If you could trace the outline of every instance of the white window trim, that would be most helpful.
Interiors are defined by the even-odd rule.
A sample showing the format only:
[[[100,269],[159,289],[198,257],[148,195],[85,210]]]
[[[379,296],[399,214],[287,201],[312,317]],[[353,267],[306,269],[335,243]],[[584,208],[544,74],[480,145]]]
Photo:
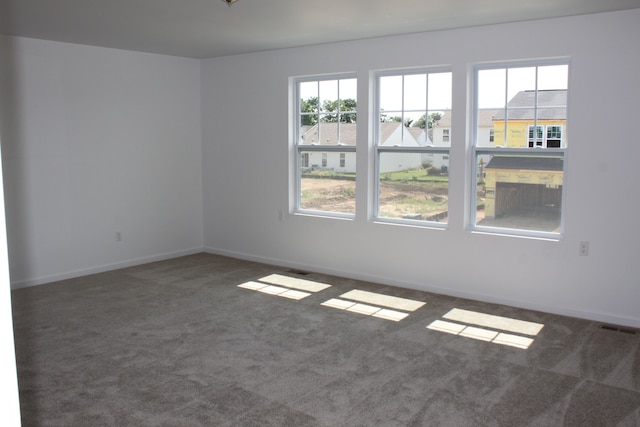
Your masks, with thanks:
[[[337,73],[335,74],[320,75],[301,77],[296,77],[291,79],[293,87],[292,93],[293,101],[292,106],[293,124],[292,141],[294,154],[293,157],[293,171],[294,176],[293,189],[294,193],[292,211],[295,214],[318,217],[345,219],[355,219],[356,214],[318,210],[314,210],[301,208],[301,160],[303,152],[320,152],[324,153],[339,152],[351,152],[356,153],[356,147],[344,145],[333,146],[318,144],[306,146],[299,144],[301,124],[300,121],[300,99],[299,95],[301,83],[308,82],[353,79],[358,79],[357,73]]]
[[[476,195],[477,189],[477,181],[479,172],[476,160],[478,155],[498,153],[531,156],[547,156],[552,157],[562,154],[563,160],[563,189],[561,198],[562,210],[566,206],[567,188],[567,170],[569,145],[566,138],[567,128],[566,123],[563,127],[563,140],[565,144],[564,148],[533,149],[528,147],[524,148],[509,148],[500,146],[488,147],[475,147],[479,138],[477,106],[478,100],[478,71],[483,70],[526,67],[540,67],[556,65],[567,65],[571,71],[570,58],[559,58],[524,61],[511,61],[487,64],[479,63],[473,66],[472,85],[473,101],[469,108],[472,113],[471,123],[472,131],[472,140],[470,141],[468,163],[470,172],[469,189],[469,199],[468,203],[470,208],[466,219],[467,229],[472,232],[518,237],[533,238],[555,241],[562,239],[564,232],[565,212],[561,211],[561,219],[558,233],[530,230],[494,227],[476,225],[477,199]],[[567,118],[569,115],[569,101],[567,97]],[[536,120],[533,125],[538,125]]]
[[[396,69],[374,72],[374,113],[372,118],[373,124],[373,145],[374,153],[373,182],[373,207],[372,218],[373,222],[392,224],[416,226],[422,228],[445,229],[449,228],[449,223],[443,223],[432,221],[384,217],[380,217],[380,154],[385,152],[394,153],[413,153],[440,154],[451,155],[451,139],[449,147],[436,147],[432,146],[420,147],[383,147],[378,145],[380,138],[380,126],[378,126],[381,121],[380,102],[380,79],[383,77],[392,76],[420,74],[453,73],[453,69],[450,65],[445,67],[424,67],[408,69]],[[404,115],[401,122],[405,123]],[[453,104],[450,110],[453,111]],[[427,106],[427,116],[429,111]]]

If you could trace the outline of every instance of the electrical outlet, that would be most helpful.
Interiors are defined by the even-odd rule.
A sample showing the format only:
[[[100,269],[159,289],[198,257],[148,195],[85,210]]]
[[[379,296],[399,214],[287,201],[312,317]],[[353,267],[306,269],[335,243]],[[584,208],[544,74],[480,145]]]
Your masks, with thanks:
[[[122,240],[122,233],[118,231],[116,232],[115,233],[115,241],[117,242],[121,242]]]
[[[587,241],[582,241],[580,242],[579,243],[579,256],[588,256],[589,254],[589,242]]]

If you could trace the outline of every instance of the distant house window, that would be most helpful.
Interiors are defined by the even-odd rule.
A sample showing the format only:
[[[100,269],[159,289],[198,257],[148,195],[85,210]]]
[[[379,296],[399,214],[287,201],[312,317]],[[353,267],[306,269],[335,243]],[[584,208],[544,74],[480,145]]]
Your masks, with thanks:
[[[376,116],[374,120],[377,126],[374,136],[376,181],[375,218],[382,221],[400,223],[423,221],[429,225],[446,224],[448,220],[448,181],[449,153],[451,145],[449,129],[445,127],[442,141],[433,141],[438,133],[435,128],[445,117],[450,121],[452,110],[452,71],[448,68],[429,68],[423,69],[386,71],[377,73],[375,82]]]
[[[490,129],[489,142],[490,142],[492,146],[495,138],[495,133],[494,129]]]
[[[534,126],[528,126],[528,145],[530,148],[537,147],[543,147],[543,126],[535,126],[537,131],[534,133]]]
[[[357,118],[356,104],[357,98],[357,80],[354,73],[337,75],[297,78],[292,79],[292,93],[295,109],[291,122],[293,126],[293,142],[297,155],[291,159],[295,173],[292,199],[295,201],[295,211],[309,213],[321,212],[325,215],[354,217],[355,213],[355,166]],[[326,170],[337,167],[338,155],[332,153],[339,153],[340,172],[349,178],[328,176]]]
[[[546,143],[547,148],[560,148],[562,143],[562,126],[557,126],[547,126],[547,130]]]
[[[534,138],[534,126],[529,125],[528,128],[528,147],[531,148],[535,147],[552,148],[561,148],[562,144],[562,126],[558,125],[538,125],[536,134]]]
[[[470,154],[477,170],[472,174],[473,190],[469,199],[469,221],[472,229],[495,233],[555,238],[561,233],[563,210],[562,204],[565,178],[566,127],[569,65],[564,59],[537,63],[490,64],[475,66],[475,142]],[[486,126],[480,119],[491,115],[493,131],[490,135],[494,143],[490,148],[483,145]]]

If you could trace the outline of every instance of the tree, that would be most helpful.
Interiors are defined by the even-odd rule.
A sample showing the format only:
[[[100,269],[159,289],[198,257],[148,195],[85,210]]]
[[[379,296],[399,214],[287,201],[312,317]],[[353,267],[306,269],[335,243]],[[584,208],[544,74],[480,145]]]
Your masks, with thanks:
[[[317,124],[318,102],[318,97],[311,97],[301,101],[300,109],[301,113],[316,113],[314,114],[301,114],[301,126],[312,126]]]
[[[356,100],[351,98],[350,98],[340,100],[339,110],[338,107],[338,100],[330,101],[324,101],[322,107],[324,111],[336,114],[327,114],[322,116],[322,122],[334,122],[338,121],[338,114],[339,112],[340,122],[345,123],[356,123],[356,115],[355,111],[357,106]]]
[[[350,111],[353,113],[346,113],[342,114],[342,121],[346,123],[356,123],[356,113],[355,113],[357,106],[357,101],[351,98],[347,98],[342,100],[341,107],[341,111]]]
[[[433,128],[433,127],[442,117],[441,113],[436,112],[428,115],[423,115],[417,120],[413,123],[413,127],[418,127],[423,129],[426,127],[429,129]]]
[[[413,124],[413,127],[417,127],[423,129],[426,127],[426,115],[422,115],[421,117],[416,120]]]
[[[381,122],[402,122],[402,117],[400,116],[388,116],[385,114],[381,114]]]

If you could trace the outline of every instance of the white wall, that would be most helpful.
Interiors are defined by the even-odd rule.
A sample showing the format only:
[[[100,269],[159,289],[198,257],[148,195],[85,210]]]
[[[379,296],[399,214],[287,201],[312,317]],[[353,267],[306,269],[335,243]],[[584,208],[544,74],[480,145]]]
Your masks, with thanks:
[[[640,297],[637,214],[640,210],[639,169],[640,146],[637,142],[637,119],[640,115],[640,86],[637,81],[640,52],[634,45],[640,38],[640,9],[621,12],[435,32],[219,58],[202,62],[203,118],[203,157],[205,246],[209,251],[382,282],[640,327]],[[571,57],[569,129],[571,143],[568,154],[564,236],[558,242],[472,233],[465,230],[465,205],[468,176],[460,175],[466,164],[466,101],[467,73],[473,62],[559,57]],[[369,70],[398,67],[440,65],[452,65],[454,79],[449,228],[445,231],[372,223],[367,218],[371,153],[361,149],[368,143],[366,113],[369,109]],[[289,76],[356,71],[359,81],[358,216],[352,221],[287,214],[290,206],[288,98]],[[590,241],[590,256],[578,257],[578,242]],[[615,125],[598,132],[603,116],[615,117]],[[438,46],[427,50],[420,54],[423,46]]]
[[[200,62],[196,60],[29,39],[2,37],[0,49],[4,68],[1,128],[11,277],[13,286],[24,286],[202,250],[202,212]],[[122,232],[122,242],[115,242],[115,231]]]

